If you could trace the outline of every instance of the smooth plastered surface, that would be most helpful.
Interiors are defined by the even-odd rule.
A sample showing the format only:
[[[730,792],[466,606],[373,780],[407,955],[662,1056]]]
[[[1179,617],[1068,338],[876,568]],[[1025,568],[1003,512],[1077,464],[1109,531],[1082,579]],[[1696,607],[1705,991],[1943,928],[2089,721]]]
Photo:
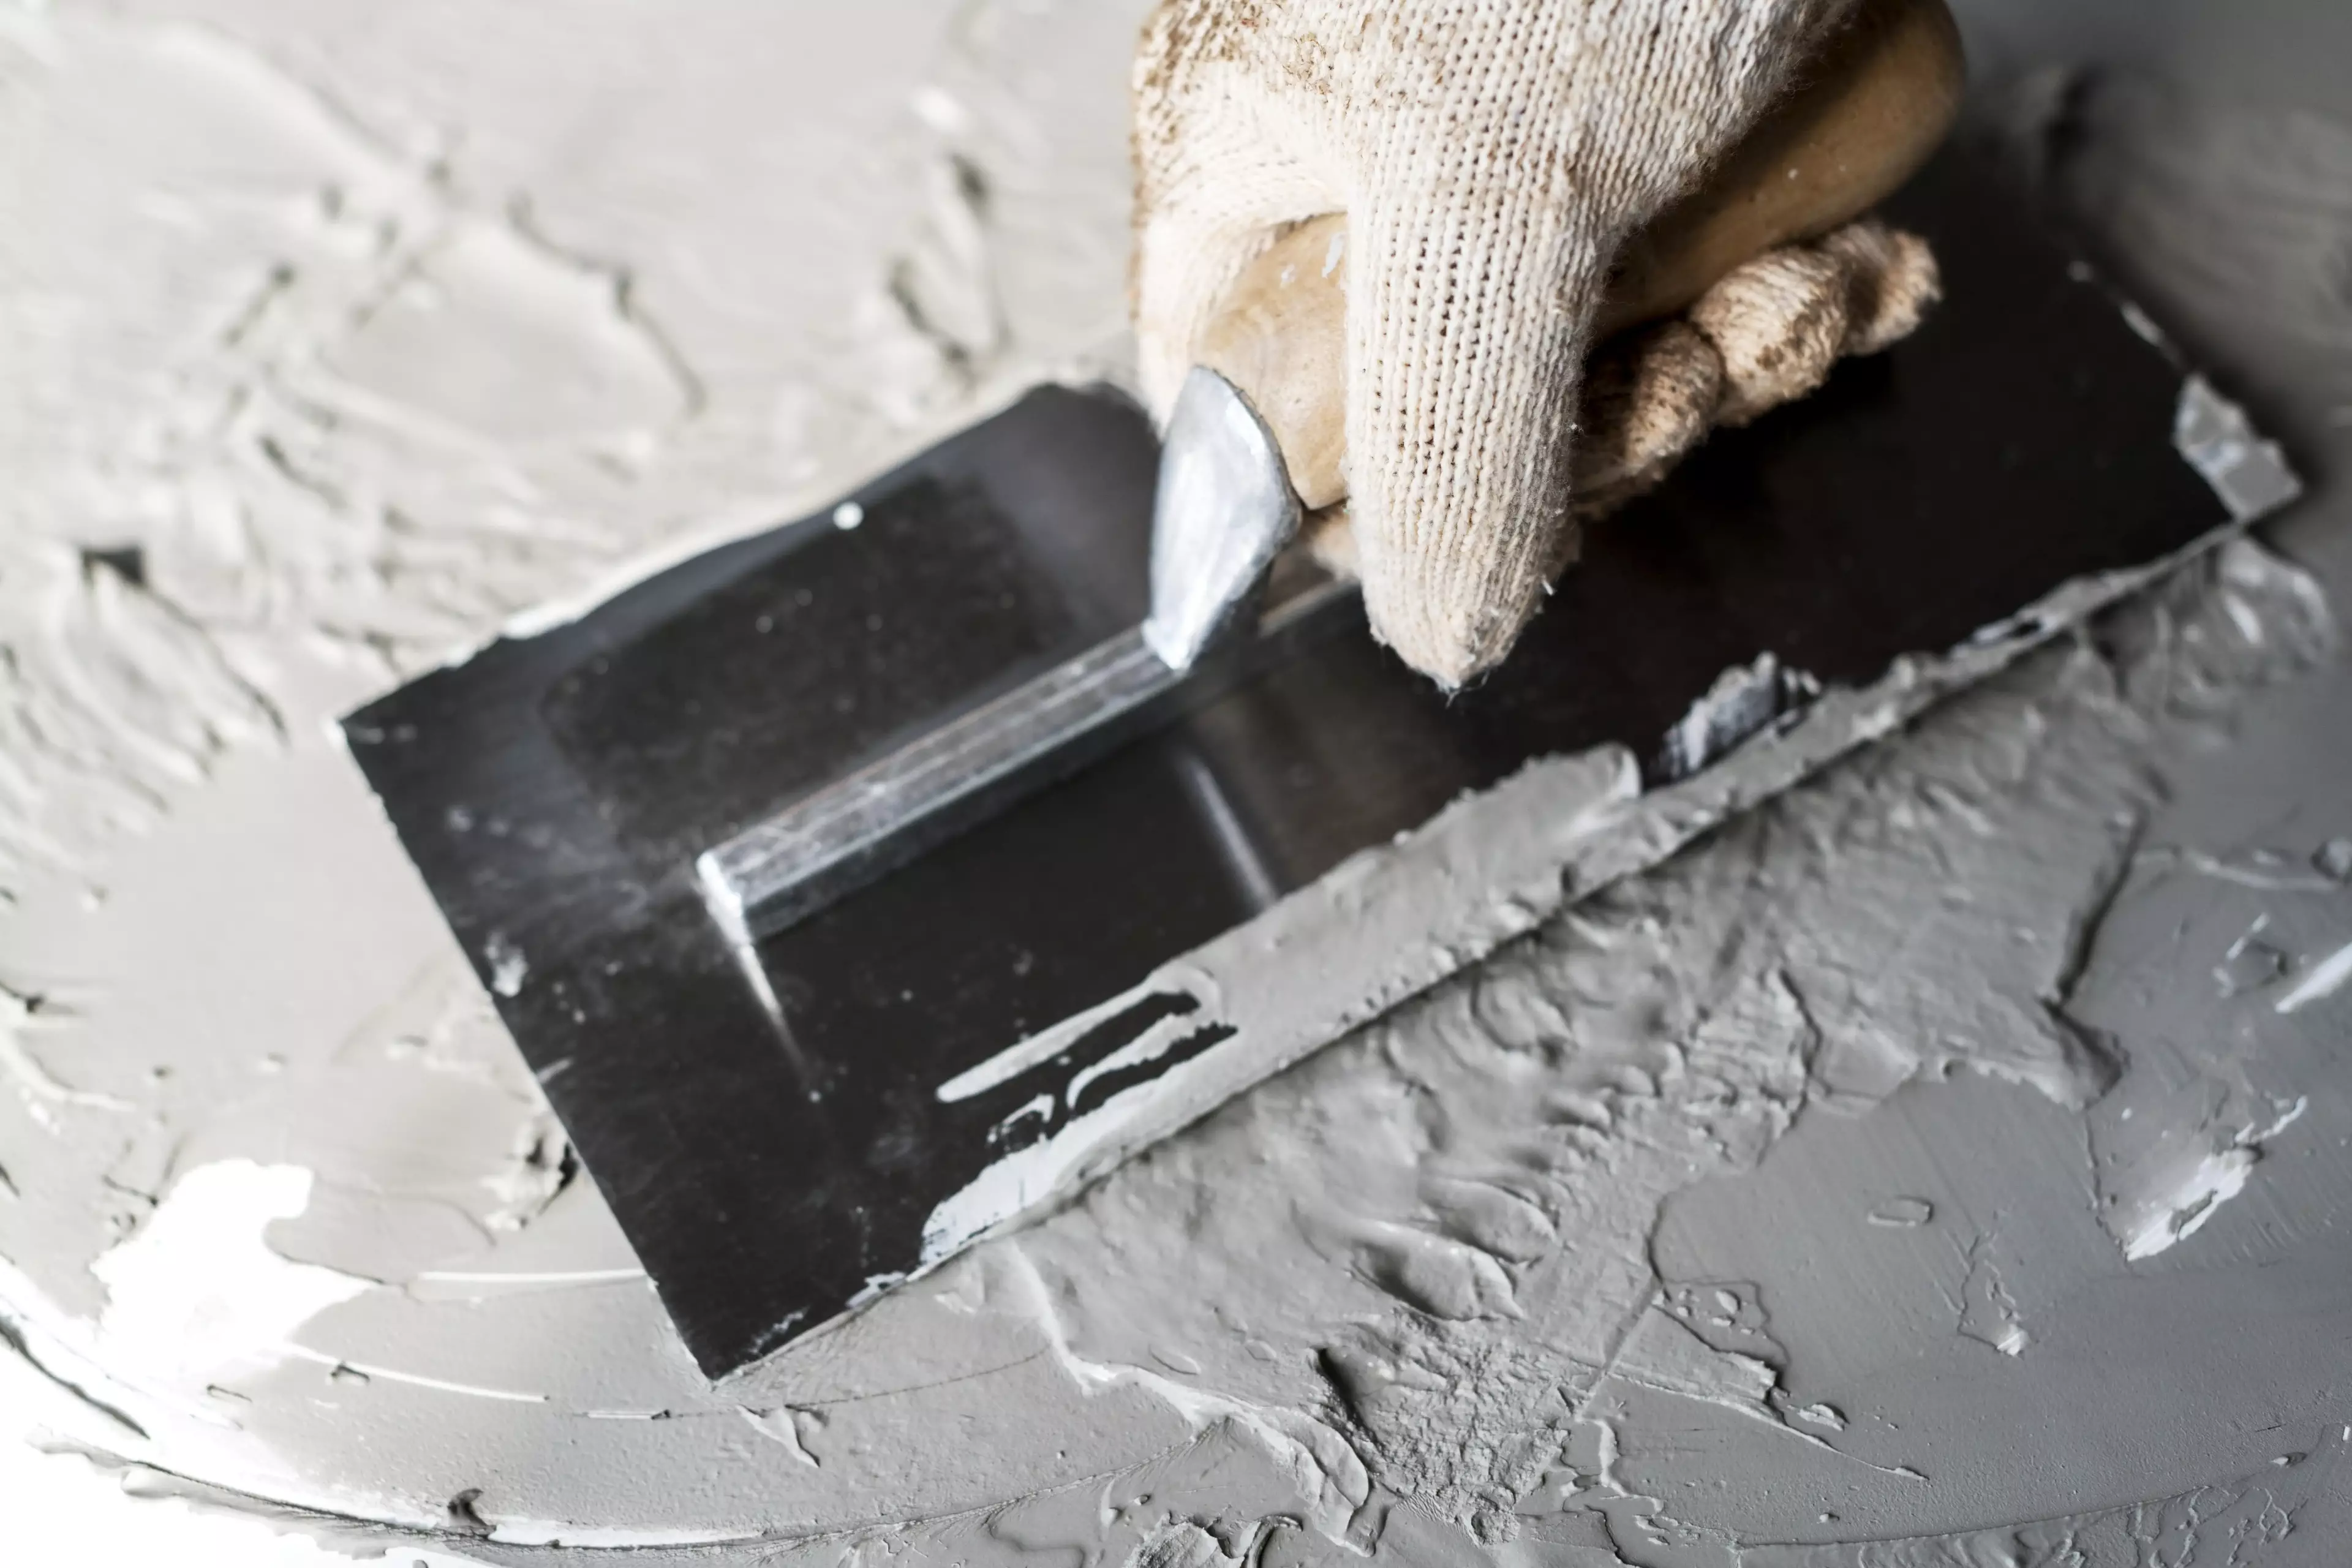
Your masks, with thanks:
[[[0,9],[0,308],[7,352],[0,615],[0,1315],[48,1443],[157,1491],[399,1561],[754,1562],[1446,1563],[1704,1564],[2334,1563],[2352,1538],[2343,1216],[2352,1179],[2352,684],[2337,625],[2352,542],[2326,462],[2343,428],[2352,131],[2320,106],[2186,107],[2148,89],[2042,90],[2043,184],[2108,241],[2114,269],[2310,455],[2317,495],[2296,515],[1639,876],[1588,900],[1145,1155],[1040,1226],[985,1243],[831,1332],[719,1389],[700,1380],[325,722],[532,607],[818,499],[1044,374],[1118,364],[1125,256],[1123,61],[1137,6],[1009,0],[867,6],[467,6],[141,3]]]

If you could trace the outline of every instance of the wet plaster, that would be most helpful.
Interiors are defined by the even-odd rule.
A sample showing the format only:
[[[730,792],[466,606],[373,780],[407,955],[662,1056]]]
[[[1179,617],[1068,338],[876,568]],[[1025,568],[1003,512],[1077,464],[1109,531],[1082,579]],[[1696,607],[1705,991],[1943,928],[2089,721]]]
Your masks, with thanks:
[[[965,1563],[1715,1564],[2271,1564],[2337,1561],[2351,1532],[2342,1217],[2351,1176],[2352,682],[2338,626],[2352,550],[2331,467],[2342,445],[2352,116],[2310,101],[2235,107],[2141,83],[2046,79],[2022,100],[2042,188],[2202,360],[2299,446],[2318,489],[2300,512],[1538,930],[1151,1151],[1034,1227],[992,1242],[725,1386],[703,1384],[325,722],[529,608],[822,497],[1042,375],[1118,367],[1124,300],[1124,53],[1139,7],[1039,0],[803,8],[789,39],[768,6],[597,5],[551,26],[530,7],[142,2],[0,11],[0,202],[41,222],[0,226],[0,327],[9,351],[0,586],[0,1346],[42,1390],[42,1440],[166,1494],[398,1562]],[[1987,6],[1969,26],[2021,50],[2019,18]]]

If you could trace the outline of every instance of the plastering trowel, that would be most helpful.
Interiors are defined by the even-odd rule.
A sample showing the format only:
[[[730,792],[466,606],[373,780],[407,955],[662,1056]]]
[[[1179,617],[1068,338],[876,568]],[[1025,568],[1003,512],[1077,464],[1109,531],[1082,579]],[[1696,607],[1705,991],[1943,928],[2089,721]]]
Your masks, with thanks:
[[[1963,160],[1946,154],[1895,196],[1890,214],[1936,246],[1948,300],[1918,333],[1746,429],[1720,433],[1655,491],[1589,532],[1584,556],[1500,671],[1448,698],[1372,643],[1353,595],[1285,550],[1303,510],[1339,500],[1338,282],[1289,253],[1331,241],[1303,226],[1238,284],[1160,447],[1141,414],[1115,393],[1046,387],[817,513],[661,572],[570,623],[435,671],[348,719],[347,741],[703,1368],[719,1376],[1081,1184],[1261,1078],[1979,674],[2291,490],[2276,462]],[[1900,183],[1942,132],[1958,78],[1937,5],[1898,4],[1865,30],[1696,195],[1642,239],[1612,293],[1613,321],[1669,312],[1757,249],[1841,223]]]

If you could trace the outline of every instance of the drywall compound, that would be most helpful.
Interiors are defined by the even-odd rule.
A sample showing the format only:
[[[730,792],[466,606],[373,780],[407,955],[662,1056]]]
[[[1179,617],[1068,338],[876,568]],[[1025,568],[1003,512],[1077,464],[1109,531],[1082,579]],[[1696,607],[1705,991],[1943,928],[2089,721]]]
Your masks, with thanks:
[[[2321,511],[2289,554],[2244,540],[1968,694],[1832,712],[1881,742],[1637,876],[1558,908],[1478,910],[1492,955],[1131,1162],[1040,1225],[991,1240],[724,1386],[699,1378],[326,721],[539,604],[576,603],[654,557],[809,506],[1041,375],[1115,368],[1124,299],[1124,57],[1139,6],[1048,1],[805,8],[790,48],[772,6],[593,7],[562,27],[526,8],[139,3],[0,11],[1,200],[0,328],[9,344],[0,614],[0,1338],[58,1394],[57,1442],[152,1489],[294,1522],[360,1550],[511,1563],[1323,1562],[1717,1564],[2328,1563],[2352,1540],[2343,1350],[2310,1328],[2352,1310],[2342,1246],[2352,1139],[2352,689],[2326,585],[2352,580],[2340,513]],[[2068,165],[2135,217],[2221,184],[2295,279],[2347,242],[2352,168],[2323,133],[2177,121],[2197,155]],[[2247,449],[2221,401],[2191,389],[2182,435],[2226,495]],[[1711,785],[1653,827],[1678,844],[1764,784],[1733,766]],[[1545,776],[1591,814],[1623,805],[1622,760],[1594,756]],[[1481,839],[1559,852],[1558,799]],[[2282,384],[2332,396],[2333,360],[2280,355]],[[2151,298],[2194,298],[2197,268],[2175,256]],[[1265,954],[1230,981],[1282,984]]]

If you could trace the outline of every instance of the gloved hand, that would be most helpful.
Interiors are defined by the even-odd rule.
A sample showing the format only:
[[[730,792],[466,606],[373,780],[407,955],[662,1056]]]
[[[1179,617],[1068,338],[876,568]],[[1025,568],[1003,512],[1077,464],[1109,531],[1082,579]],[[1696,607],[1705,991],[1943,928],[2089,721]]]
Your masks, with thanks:
[[[1348,539],[1374,631],[1409,662],[1450,688],[1500,659],[1574,548],[1579,486],[1590,510],[1645,486],[1714,419],[1741,419],[1817,382],[1833,358],[1906,331],[1935,285],[1923,246],[1870,224],[1760,258],[1726,277],[1681,321],[1619,341],[1586,388],[1582,376],[1609,269],[1623,242],[1697,181],[1775,98],[1794,61],[1843,16],[1844,0],[1166,0],[1148,24],[1137,67],[1138,249],[1135,305],[1145,395],[1163,417],[1189,366],[1203,324],[1228,286],[1286,225],[1331,211],[1348,214],[1347,389]],[[1582,406],[1601,437],[1580,452],[1571,438]]]

